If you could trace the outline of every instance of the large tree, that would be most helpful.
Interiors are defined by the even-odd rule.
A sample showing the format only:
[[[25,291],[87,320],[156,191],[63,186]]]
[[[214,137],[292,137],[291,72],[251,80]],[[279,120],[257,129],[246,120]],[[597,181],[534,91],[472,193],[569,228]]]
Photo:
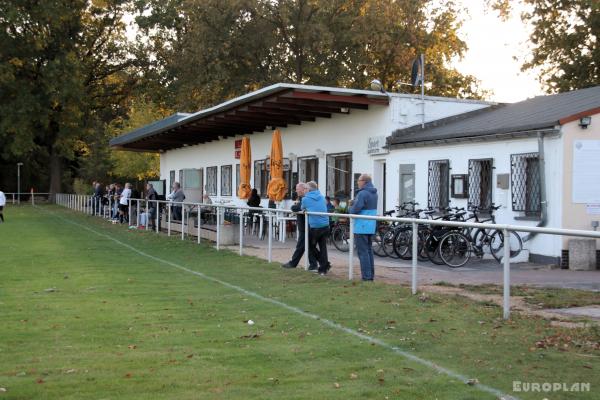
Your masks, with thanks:
[[[593,86],[600,84],[600,48],[597,41],[600,36],[600,1],[596,0],[486,0],[488,7],[497,11],[501,17],[505,19],[515,12],[516,5],[521,5],[525,10],[521,15],[522,22],[531,25],[530,44],[531,54],[521,59],[523,70],[533,70],[538,72],[539,80],[549,93],[562,92]]]
[[[424,1],[358,0],[138,0],[136,4],[141,35],[150,40],[138,40],[150,56],[151,80],[162,82],[155,90],[156,98],[175,108],[187,111],[194,110],[275,82],[287,82],[365,88],[372,78],[380,78],[389,90],[399,81],[409,82],[412,61],[421,51],[426,54],[427,81],[434,82],[429,94],[479,98],[481,92],[474,77],[461,74],[449,66],[452,59],[463,54],[467,46],[458,36],[460,11],[452,2]]]
[[[106,124],[126,111],[126,101],[135,80],[133,69],[136,61],[127,54],[124,35],[125,28],[122,19],[127,4],[126,0],[48,0],[41,3],[35,0],[0,0],[0,112],[0,158],[5,159],[35,160],[41,168],[40,173],[49,170],[50,181],[49,190],[55,193],[60,191],[66,167],[77,166],[77,155],[89,150],[90,138],[103,134]]]
[[[522,15],[523,20],[532,24],[533,28],[530,38],[532,46],[532,56],[524,61],[523,69],[537,69],[541,71],[540,80],[546,87],[549,92],[563,92],[580,88],[584,88],[600,84],[600,47],[598,43],[600,36],[600,0],[524,0],[530,9]]]

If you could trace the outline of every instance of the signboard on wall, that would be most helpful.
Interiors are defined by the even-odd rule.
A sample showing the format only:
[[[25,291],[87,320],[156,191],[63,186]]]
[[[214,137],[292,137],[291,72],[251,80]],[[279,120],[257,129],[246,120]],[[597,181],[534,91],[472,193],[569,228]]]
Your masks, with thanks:
[[[386,136],[376,136],[368,138],[368,145],[367,154],[371,155],[388,154],[390,149],[385,148],[386,144]]]
[[[572,199],[573,203],[591,203],[595,204],[600,203],[600,173],[600,140],[575,140],[573,146],[573,161],[572,184]]]

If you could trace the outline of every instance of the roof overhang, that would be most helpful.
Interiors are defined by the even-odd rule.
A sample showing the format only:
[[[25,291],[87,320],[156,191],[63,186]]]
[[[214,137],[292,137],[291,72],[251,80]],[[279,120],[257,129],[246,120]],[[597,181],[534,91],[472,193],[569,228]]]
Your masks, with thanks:
[[[408,142],[398,143],[388,143],[387,148],[391,150],[399,149],[445,145],[463,143],[470,143],[483,142],[498,141],[514,139],[521,139],[534,137],[540,134],[551,137],[560,134],[560,127],[553,127],[555,128],[537,129],[508,132],[499,132],[490,134],[458,137],[452,137],[440,139],[421,140],[421,141],[416,140]]]
[[[159,121],[111,140],[109,145],[114,148],[133,151],[158,152],[217,140],[221,138],[263,131],[270,128],[299,125],[303,122],[314,121],[318,118],[331,118],[332,114],[347,114],[352,109],[366,110],[371,105],[389,105],[389,97],[384,93],[373,91],[288,84],[276,84],[206,109],[179,119]]]

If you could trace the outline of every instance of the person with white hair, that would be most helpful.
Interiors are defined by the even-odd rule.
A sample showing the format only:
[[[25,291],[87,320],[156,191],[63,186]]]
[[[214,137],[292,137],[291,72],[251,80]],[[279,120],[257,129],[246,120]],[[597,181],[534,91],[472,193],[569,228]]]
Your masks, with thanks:
[[[297,218],[298,236],[295,250],[290,261],[282,265],[283,268],[295,268],[299,263],[305,251],[305,235],[309,233],[305,231],[305,215],[300,212],[302,199],[308,190],[308,186],[304,182],[299,182],[296,186],[296,193],[298,197],[295,203],[291,206],[291,210],[297,213]],[[312,252],[308,252],[309,260],[309,270],[317,272],[317,261]]]
[[[331,266],[328,260],[327,247],[327,238],[329,234],[329,217],[321,215],[308,215],[309,230],[309,250],[318,261],[319,265],[318,272],[321,276],[327,274]],[[327,213],[326,203],[323,195],[319,192],[317,183],[313,181],[307,182],[308,190],[301,202],[302,209],[311,212]]]
[[[131,198],[132,190],[132,186],[130,183],[126,183],[123,191],[120,196],[119,203],[119,222],[122,223],[125,221],[130,222],[128,221],[129,199]]]
[[[376,230],[376,221],[365,219],[354,219],[354,237],[360,262],[362,279],[364,281],[373,281],[374,277],[374,259],[372,245],[372,238]],[[378,198],[377,189],[373,186],[371,176],[367,174],[362,174],[358,180],[358,185],[359,189],[356,196],[349,209],[349,214],[370,215],[372,216],[377,214],[377,208]]]

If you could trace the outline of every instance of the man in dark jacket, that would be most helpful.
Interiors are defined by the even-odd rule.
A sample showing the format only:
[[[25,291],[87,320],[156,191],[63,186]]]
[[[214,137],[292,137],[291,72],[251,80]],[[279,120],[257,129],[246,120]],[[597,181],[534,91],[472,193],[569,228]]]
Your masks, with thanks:
[[[146,223],[151,227],[152,231],[156,229],[156,214],[159,209],[157,201],[158,199],[158,195],[152,184],[148,183],[146,186],[146,199],[148,202],[148,214],[147,218],[150,220]]]
[[[296,248],[290,261],[281,266],[285,268],[295,268],[299,263],[305,251],[305,215],[301,211],[301,204],[302,198],[307,190],[306,183],[301,182],[296,185],[297,201],[292,205],[291,210],[297,213],[298,238]],[[317,271],[317,262],[315,257],[309,251],[309,270],[313,271]]]
[[[371,282],[374,278],[374,260],[372,246],[372,237],[375,233],[376,227],[376,220],[354,219],[354,236],[361,267],[362,280]],[[370,215],[377,215],[377,210],[378,197],[376,188],[372,184],[370,175],[362,174],[358,181],[359,190],[349,209],[349,214]]]
[[[308,215],[309,233],[309,254],[311,254],[317,259],[319,264],[318,273],[321,275],[325,275],[331,267],[328,260],[327,249],[327,238],[329,234],[329,217],[321,215]],[[307,183],[308,191],[302,200],[301,205],[302,209],[311,212],[327,213],[327,209],[325,199],[318,189],[317,183],[313,181]]]

